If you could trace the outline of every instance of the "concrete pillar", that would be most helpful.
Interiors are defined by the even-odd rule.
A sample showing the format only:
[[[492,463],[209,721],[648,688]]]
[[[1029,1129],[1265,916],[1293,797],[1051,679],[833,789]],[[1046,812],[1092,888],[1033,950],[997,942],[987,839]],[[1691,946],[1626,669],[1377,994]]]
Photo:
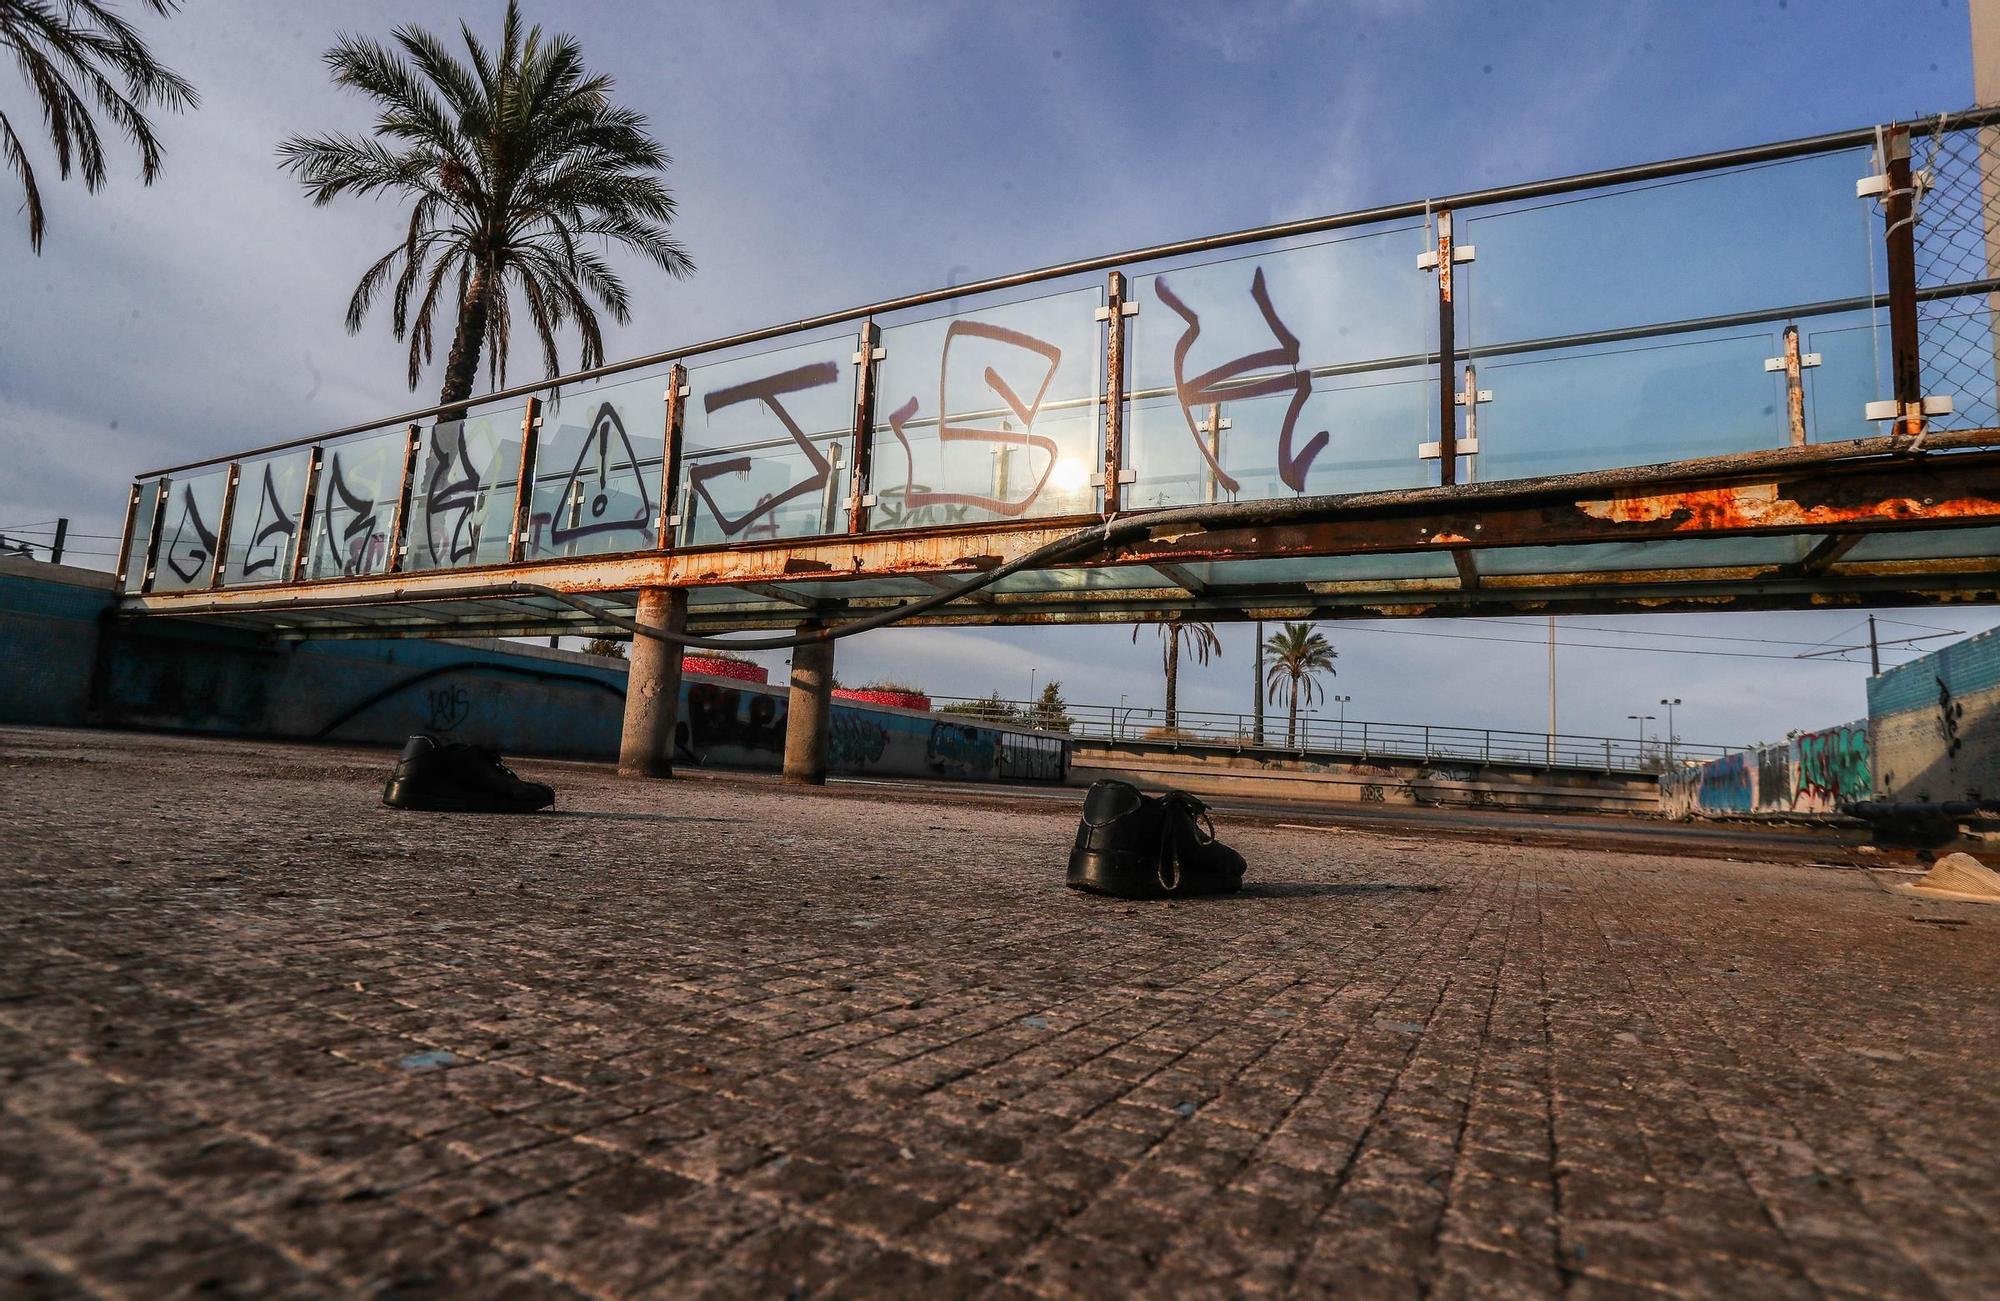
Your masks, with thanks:
[[[675,730],[677,725],[683,649],[677,645],[650,637],[634,636],[629,649],[629,672],[619,756],[619,774],[624,776],[671,777]],[[686,626],[687,598],[685,589],[647,588],[640,593],[635,621],[644,626],[680,633]]]
[[[794,648],[791,663],[783,776],[787,782],[823,784],[826,778],[834,667],[834,643],[828,641],[811,643]]]

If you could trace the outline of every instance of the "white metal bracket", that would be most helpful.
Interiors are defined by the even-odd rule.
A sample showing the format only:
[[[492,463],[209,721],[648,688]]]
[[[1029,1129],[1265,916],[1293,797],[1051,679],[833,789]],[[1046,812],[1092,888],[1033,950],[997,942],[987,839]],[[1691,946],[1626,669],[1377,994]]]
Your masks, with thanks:
[[[1474,261],[1476,256],[1476,246],[1469,244],[1452,246],[1452,260],[1454,264]],[[1433,249],[1419,255],[1417,265],[1420,270],[1435,270],[1438,265],[1438,252]]]
[[[1428,460],[1441,458],[1441,444],[1437,440],[1419,444],[1418,458]],[[1456,454],[1462,456],[1476,455],[1479,450],[1479,444],[1476,438],[1456,440]]]
[[[1890,180],[1886,173],[1865,177],[1855,182],[1856,198],[1868,198],[1886,194],[1890,188]]]
[[[867,358],[880,361],[886,357],[886,348],[878,346],[867,352]],[[856,365],[862,364],[864,360],[864,351],[858,350],[853,353],[852,363]]]
[[[1121,305],[1120,314],[1127,317],[1138,315],[1141,304],[1135,300],[1126,300]],[[1095,310],[1094,319],[1098,321],[1108,321],[1111,317],[1111,311],[1109,305],[1101,305]]]
[[[1117,482],[1122,485],[1136,483],[1139,474],[1135,468],[1128,468],[1120,471],[1117,476]],[[1100,488],[1106,486],[1106,477],[1103,472],[1092,473],[1089,485]]]
[[[1476,401],[1482,404],[1491,402],[1493,398],[1493,390],[1479,389],[1476,393]],[[1466,395],[1461,391],[1454,394],[1454,405],[1464,406],[1466,402]]]
[[[1801,369],[1817,367],[1822,364],[1822,355],[1818,353],[1805,353],[1800,356],[1799,362]],[[1783,371],[1786,367],[1785,358],[1781,357],[1765,359],[1763,369],[1768,372]]]
[[[1218,432],[1211,425],[1210,420],[1204,419],[1197,424],[1196,428],[1201,432]],[[1225,416],[1220,419],[1219,426],[1222,431],[1233,427],[1233,420]]]
[[[1864,409],[1864,418],[1873,421],[1898,419],[1901,413],[1898,404],[1894,399],[1868,402]],[[1923,397],[1921,401],[1921,413],[1925,416],[1940,416],[1952,414],[1954,410],[1954,399],[1952,395],[1932,395]]]
[[[668,516],[667,523],[670,528],[678,528],[682,523],[682,516],[678,514]]]

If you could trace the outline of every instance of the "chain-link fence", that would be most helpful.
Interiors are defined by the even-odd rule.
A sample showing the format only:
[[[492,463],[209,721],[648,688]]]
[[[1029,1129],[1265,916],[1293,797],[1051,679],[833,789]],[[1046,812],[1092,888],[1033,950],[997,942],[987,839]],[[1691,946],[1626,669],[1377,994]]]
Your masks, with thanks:
[[[1925,396],[1951,396],[1953,412],[1932,417],[1932,426],[1945,429],[1991,428],[2000,423],[2000,399],[1996,398],[1996,297],[1983,286],[2000,277],[2000,128],[1953,129],[1947,117],[1942,130],[1914,139],[1912,165],[1917,186],[1916,265],[1919,302],[1919,335]]]

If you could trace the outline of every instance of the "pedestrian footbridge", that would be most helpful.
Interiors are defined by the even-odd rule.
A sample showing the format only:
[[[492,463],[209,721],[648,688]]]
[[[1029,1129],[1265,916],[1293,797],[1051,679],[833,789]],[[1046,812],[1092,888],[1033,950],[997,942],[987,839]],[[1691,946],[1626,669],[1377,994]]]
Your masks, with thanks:
[[[1995,392],[1995,294],[2000,292],[2000,112],[1978,111],[1345,213],[1067,263],[665,350],[621,364],[139,476],[132,486],[118,577],[125,617],[215,619],[285,638],[592,633],[638,624],[694,636],[806,625],[815,636],[873,622],[1005,624],[1794,608],[1992,601],[2000,590],[2000,409]]]

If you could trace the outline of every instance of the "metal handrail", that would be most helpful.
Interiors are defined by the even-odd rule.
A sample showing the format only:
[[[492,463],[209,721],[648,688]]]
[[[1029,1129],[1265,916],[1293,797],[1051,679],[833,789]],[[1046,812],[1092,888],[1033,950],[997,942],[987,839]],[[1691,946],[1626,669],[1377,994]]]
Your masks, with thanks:
[[[1443,209],[1456,210],[1801,157],[1876,143],[1882,128],[1871,126],[1795,139],[1409,201],[1155,245],[892,298],[726,336],[374,420],[237,452],[220,459],[250,459],[333,439],[414,422],[477,405],[531,395],[555,388],[894,312],[1122,266],[1424,215]],[[2000,123],[2000,106],[1956,114],[1942,127],[1948,131]],[[140,480],[216,463],[215,457],[142,472]],[[1940,125],[1935,120],[1911,124],[1912,134],[1931,135]]]
[[[1256,741],[1257,719],[1248,713],[1176,709],[1174,736],[1147,736],[1144,732],[1163,730],[1166,712],[1163,707],[1063,703],[1060,714],[1066,726],[1048,725],[1050,714],[1039,702],[931,694],[934,709],[952,706],[990,706],[1000,711],[1001,721],[1082,739],[1216,746],[1281,754],[1342,754],[1361,758],[1388,757],[1637,772],[1659,771],[1749,750],[1748,746],[1607,736],[1360,719],[1301,716],[1292,743],[1286,744],[1287,723],[1282,711],[1263,719],[1263,741]],[[976,709],[951,711],[977,715]]]

